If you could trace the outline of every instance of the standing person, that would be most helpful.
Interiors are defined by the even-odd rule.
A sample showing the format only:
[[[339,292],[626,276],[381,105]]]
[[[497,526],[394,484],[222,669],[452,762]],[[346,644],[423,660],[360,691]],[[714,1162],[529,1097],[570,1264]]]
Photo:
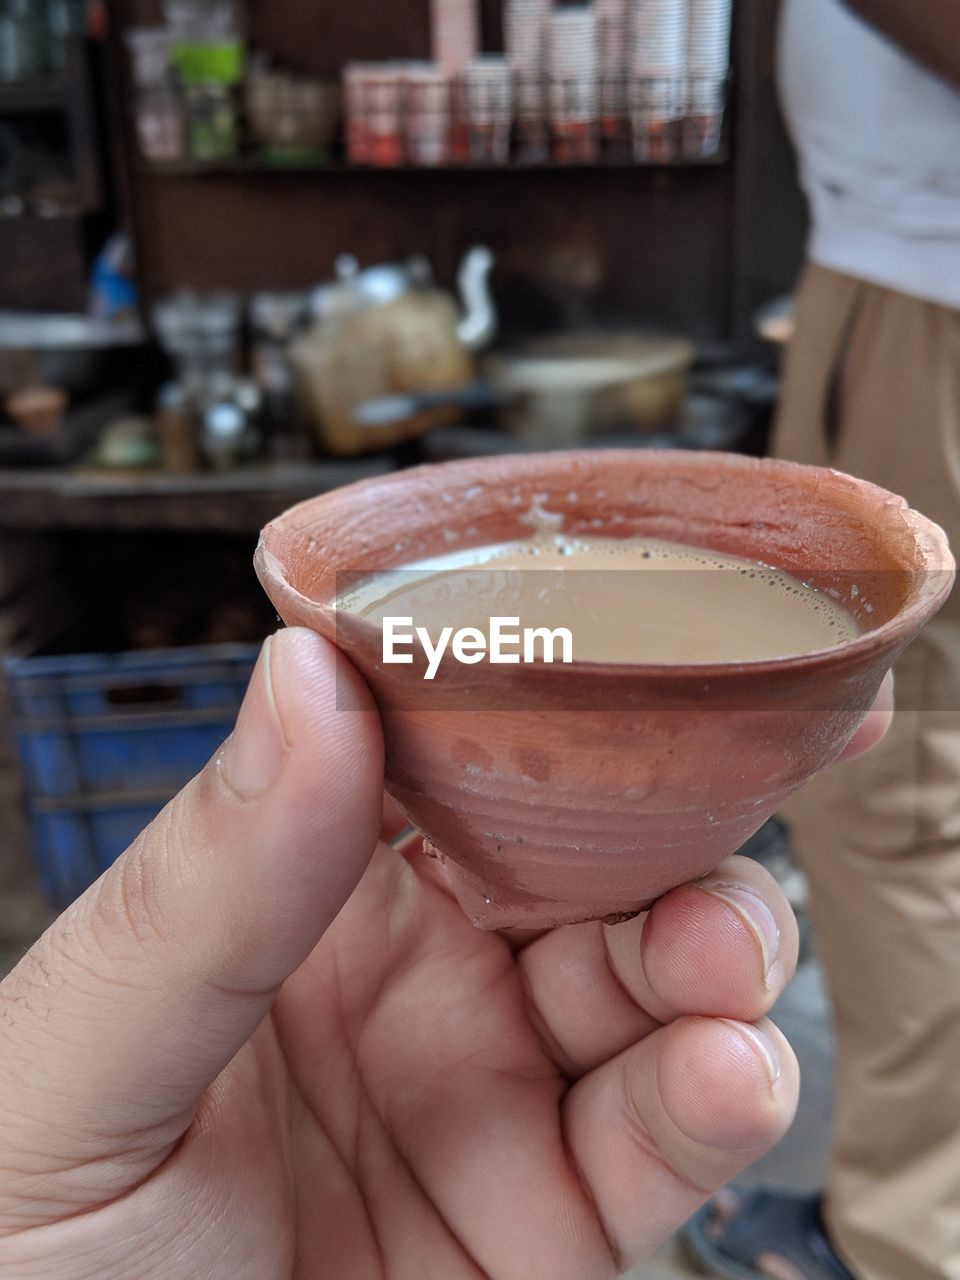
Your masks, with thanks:
[[[775,1195],[725,1196],[689,1227],[689,1241],[716,1274],[733,1277],[774,1276],[779,1280],[956,1280],[960,1275],[960,600],[956,600],[899,665],[896,727],[877,753],[816,780],[786,814],[811,883],[813,911],[835,1009],[837,1074],[834,1150],[825,1197],[806,1201]],[[960,2],[950,0],[785,0],[781,34],[781,90],[812,212],[812,232],[775,442],[778,456],[842,469],[891,489],[945,527],[955,547],[960,545]]]

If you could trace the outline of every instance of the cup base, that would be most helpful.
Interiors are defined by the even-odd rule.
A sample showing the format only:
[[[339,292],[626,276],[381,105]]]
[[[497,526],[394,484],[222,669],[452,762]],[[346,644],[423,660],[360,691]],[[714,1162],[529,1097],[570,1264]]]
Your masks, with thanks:
[[[656,899],[647,899],[625,910],[620,902],[615,908],[611,904],[587,906],[584,901],[564,902],[514,895],[505,900],[500,899],[495,889],[489,888],[476,876],[467,871],[428,839],[423,838],[423,855],[442,863],[447,884],[463,911],[477,929],[487,932],[510,930],[545,930],[598,920],[607,925],[616,925],[634,919],[652,906]]]

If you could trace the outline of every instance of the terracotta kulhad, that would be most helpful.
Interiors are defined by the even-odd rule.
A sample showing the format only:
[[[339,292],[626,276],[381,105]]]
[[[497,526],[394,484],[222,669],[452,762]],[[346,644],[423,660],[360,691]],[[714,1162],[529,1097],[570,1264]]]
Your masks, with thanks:
[[[255,559],[258,575],[284,621],[322,633],[363,674],[379,706],[386,737],[386,788],[448,865],[451,885],[468,916],[482,929],[537,928],[635,915],[672,888],[703,876],[736,850],[812,776],[836,759],[861,724],[894,660],[950,595],[955,567],[944,533],[890,493],[837,472],[729,455],[631,450],[516,456],[428,466],[353,485],[303,503],[265,527]],[[333,607],[348,580],[457,550],[527,538],[535,516],[568,535],[653,538],[715,550],[780,568],[831,593],[855,615],[863,634],[825,651],[771,661],[689,666],[603,664],[464,666],[447,654],[434,684],[424,683],[422,666],[384,665],[379,626]]]

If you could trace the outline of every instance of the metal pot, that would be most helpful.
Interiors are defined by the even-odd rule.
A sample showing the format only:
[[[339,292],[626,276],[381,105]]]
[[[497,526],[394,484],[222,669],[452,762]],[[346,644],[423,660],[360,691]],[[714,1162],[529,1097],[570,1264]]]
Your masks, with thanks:
[[[599,335],[583,337],[571,336],[538,341],[514,353],[495,356],[485,362],[486,378],[509,404],[503,415],[503,424],[512,433],[532,443],[573,445],[602,432],[620,429],[651,430],[676,425],[681,416],[686,393],[686,375],[695,358],[694,344],[682,339],[627,335]]]

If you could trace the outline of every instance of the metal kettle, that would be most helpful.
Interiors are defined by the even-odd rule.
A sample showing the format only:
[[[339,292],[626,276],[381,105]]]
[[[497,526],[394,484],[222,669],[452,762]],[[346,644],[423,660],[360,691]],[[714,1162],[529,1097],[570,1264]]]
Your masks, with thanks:
[[[311,303],[314,327],[295,349],[294,362],[300,374],[302,395],[325,451],[335,454],[355,454],[390,447],[454,420],[458,411],[448,406],[415,413],[388,426],[372,428],[357,421],[356,410],[366,401],[400,393],[431,393],[456,390],[471,385],[476,377],[474,356],[494,339],[498,321],[488,281],[494,260],[490,250],[478,246],[466,254],[458,273],[460,301],[436,284],[430,262],[423,257],[361,269],[355,258],[341,257],[336,264],[337,280],[315,291]]]
[[[422,255],[413,256],[404,263],[377,265],[363,270],[353,255],[341,255],[335,263],[336,283],[322,286],[313,295],[311,308],[315,320],[320,322],[353,311],[392,305],[431,296],[446,300],[455,308],[454,299],[437,286],[429,259]],[[457,317],[455,328],[457,338],[468,352],[477,353],[489,345],[496,336],[498,320],[489,281],[494,262],[493,251],[483,246],[474,246],[464,257],[458,270],[457,280],[462,313],[450,312]]]

